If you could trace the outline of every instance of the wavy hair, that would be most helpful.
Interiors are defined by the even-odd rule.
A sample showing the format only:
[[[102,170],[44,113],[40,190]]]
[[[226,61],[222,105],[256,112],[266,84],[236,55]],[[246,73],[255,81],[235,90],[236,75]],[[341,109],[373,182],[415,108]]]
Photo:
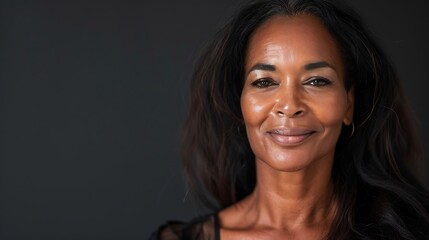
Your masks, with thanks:
[[[418,183],[411,170],[411,166],[422,159],[422,152],[414,129],[412,116],[408,110],[397,75],[390,62],[362,24],[357,14],[342,2],[331,0],[260,0],[251,2],[242,8],[217,35],[198,61],[191,83],[191,93],[188,117],[184,127],[183,157],[184,169],[190,186],[206,206],[215,210],[223,209],[241,200],[253,191],[256,181],[255,160],[247,138],[240,106],[240,99],[244,78],[244,64],[247,45],[252,34],[260,25],[273,16],[307,14],[317,17],[325,26],[338,43],[346,67],[345,87],[348,92],[353,88],[355,100],[353,121],[356,127],[353,136],[349,139],[350,129],[344,126],[337,143],[333,167],[334,195],[340,204],[327,239],[429,239],[429,199],[427,191]]]

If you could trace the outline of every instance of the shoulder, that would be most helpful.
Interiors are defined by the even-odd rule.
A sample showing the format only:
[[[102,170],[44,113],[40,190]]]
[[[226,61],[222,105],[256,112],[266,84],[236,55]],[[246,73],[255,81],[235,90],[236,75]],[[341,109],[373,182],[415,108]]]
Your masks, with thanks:
[[[216,222],[217,214],[210,214],[208,215],[202,216],[195,218],[188,222],[173,221],[169,221],[165,224],[160,226],[149,238],[151,240],[186,240],[211,239],[215,239],[216,226]]]
[[[361,195],[355,209],[367,209],[364,211],[356,211],[354,229],[371,239],[429,239],[429,203],[427,195],[424,189],[419,192],[398,188],[397,194],[387,193],[380,190],[367,188],[368,192]]]
[[[184,229],[185,223],[177,221],[168,221],[167,223],[162,225],[154,232],[152,234],[149,239],[152,240],[170,240],[183,239],[182,236],[182,230]]]

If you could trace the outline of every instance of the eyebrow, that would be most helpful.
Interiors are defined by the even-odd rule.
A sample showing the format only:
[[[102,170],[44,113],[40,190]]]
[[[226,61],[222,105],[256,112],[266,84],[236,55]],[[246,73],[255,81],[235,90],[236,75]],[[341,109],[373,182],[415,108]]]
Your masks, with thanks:
[[[305,65],[304,68],[304,69],[308,71],[313,70],[319,68],[331,68],[335,70],[335,68],[334,68],[328,63],[324,61],[320,61],[318,62],[310,63]]]
[[[317,62],[309,63],[303,66],[306,71],[308,71],[320,68],[330,68],[335,70],[335,68],[333,67],[328,63],[324,61],[321,61]],[[251,69],[247,72],[249,73],[256,70],[272,71],[276,71],[276,67],[275,66],[271,64],[258,63],[251,67]]]
[[[269,64],[258,63],[251,67],[251,69],[247,72],[249,73],[256,70],[274,71],[276,70],[276,67],[273,65]]]

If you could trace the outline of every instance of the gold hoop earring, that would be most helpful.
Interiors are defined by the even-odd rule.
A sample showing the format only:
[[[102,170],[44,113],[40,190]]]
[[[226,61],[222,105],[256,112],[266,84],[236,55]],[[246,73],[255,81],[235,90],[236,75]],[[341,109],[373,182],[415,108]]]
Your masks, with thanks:
[[[351,125],[352,129],[350,134],[348,138],[349,140],[353,135],[355,130],[355,126],[353,121],[352,120]]]

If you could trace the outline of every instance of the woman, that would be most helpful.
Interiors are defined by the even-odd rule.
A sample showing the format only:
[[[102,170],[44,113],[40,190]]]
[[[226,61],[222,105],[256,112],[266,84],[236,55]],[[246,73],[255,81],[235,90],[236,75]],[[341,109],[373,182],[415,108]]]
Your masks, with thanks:
[[[422,157],[397,77],[390,63],[368,34],[353,11],[338,1],[324,0],[261,0],[249,3],[225,26],[202,57],[196,69],[191,86],[191,105],[185,130],[184,163],[189,182],[207,206],[216,210],[213,214],[196,219],[186,224],[171,222],[152,236],[157,239],[429,239],[428,193],[417,181],[410,171],[414,163]]]

